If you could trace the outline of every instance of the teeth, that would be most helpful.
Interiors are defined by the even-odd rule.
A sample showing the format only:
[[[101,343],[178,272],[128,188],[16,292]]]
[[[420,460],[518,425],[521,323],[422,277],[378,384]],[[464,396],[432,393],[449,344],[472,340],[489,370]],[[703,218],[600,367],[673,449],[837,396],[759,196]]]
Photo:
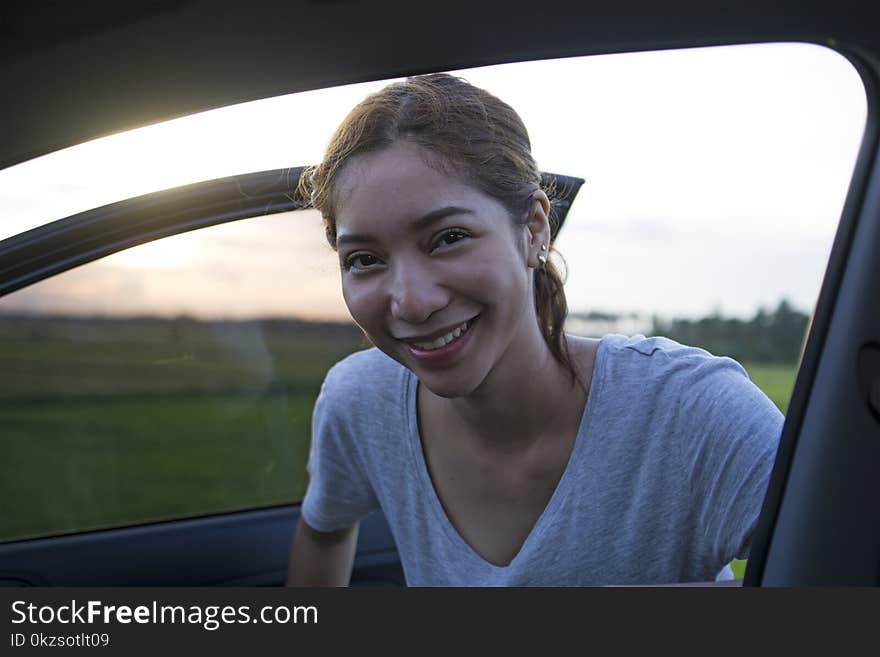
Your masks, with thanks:
[[[456,328],[452,331],[430,342],[425,343],[416,342],[412,344],[422,350],[434,350],[444,346],[460,336],[462,334],[467,331],[469,326],[467,321],[460,326]]]

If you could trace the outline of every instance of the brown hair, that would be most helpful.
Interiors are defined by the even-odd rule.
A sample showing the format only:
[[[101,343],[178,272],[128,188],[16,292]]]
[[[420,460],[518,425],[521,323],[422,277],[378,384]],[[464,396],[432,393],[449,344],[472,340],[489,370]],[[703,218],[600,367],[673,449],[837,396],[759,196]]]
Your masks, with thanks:
[[[299,190],[323,216],[328,242],[336,249],[336,230],[334,214],[334,185],[341,170],[352,157],[381,150],[400,140],[407,140],[438,156],[434,164],[450,171],[504,205],[515,222],[525,223],[534,192],[541,187],[541,176],[531,152],[530,140],[524,124],[513,108],[486,91],[448,74],[430,74],[391,84],[369,96],[350,112],[331,138],[321,164],[306,168],[300,179]],[[541,332],[554,357],[577,379],[563,330],[568,310],[560,272],[549,259],[544,265],[536,269],[534,277],[535,305]],[[544,188],[552,203],[554,189]],[[556,221],[555,213],[551,212],[551,223]]]

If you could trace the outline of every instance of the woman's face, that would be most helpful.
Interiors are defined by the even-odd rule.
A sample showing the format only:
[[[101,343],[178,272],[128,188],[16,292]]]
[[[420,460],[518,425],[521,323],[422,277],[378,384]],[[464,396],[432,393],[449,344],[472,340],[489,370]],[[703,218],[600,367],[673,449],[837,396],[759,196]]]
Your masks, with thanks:
[[[535,315],[531,279],[541,243],[548,244],[550,234],[532,235],[542,229],[533,221],[517,228],[503,204],[427,163],[422,149],[408,142],[399,142],[384,150],[355,158],[342,170],[336,189],[337,245],[345,300],[353,318],[379,349],[415,373],[421,382],[434,393],[448,398],[467,395],[478,389],[501,362],[511,363],[544,346]]]

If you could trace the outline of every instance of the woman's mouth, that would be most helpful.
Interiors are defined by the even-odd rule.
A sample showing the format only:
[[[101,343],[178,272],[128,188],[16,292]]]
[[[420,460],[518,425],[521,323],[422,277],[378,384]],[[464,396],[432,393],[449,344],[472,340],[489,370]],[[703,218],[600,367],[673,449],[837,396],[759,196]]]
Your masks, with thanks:
[[[420,360],[436,360],[448,358],[458,352],[468,340],[471,330],[477,319],[476,317],[465,322],[443,335],[431,341],[423,342],[410,342],[406,343],[409,351],[414,357]]]
[[[420,349],[426,351],[435,350],[449,344],[457,338],[469,328],[469,322],[464,322],[463,324],[457,327],[448,333],[430,342],[414,342],[413,344]]]

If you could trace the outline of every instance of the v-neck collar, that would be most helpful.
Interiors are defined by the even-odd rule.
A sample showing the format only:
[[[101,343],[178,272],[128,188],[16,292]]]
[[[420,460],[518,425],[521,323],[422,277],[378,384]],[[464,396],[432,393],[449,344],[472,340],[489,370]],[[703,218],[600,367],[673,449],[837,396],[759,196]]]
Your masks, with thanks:
[[[573,446],[564,470],[550,499],[514,556],[507,565],[499,566],[485,559],[462,537],[447,515],[429,473],[418,426],[418,411],[417,400],[418,378],[410,371],[405,369],[404,388],[408,440],[414,468],[419,485],[438,524],[449,541],[467,558],[485,568],[500,572],[506,571],[515,565],[553,520],[560,506],[568,495],[577,476],[574,471],[582,461],[581,457],[589,434],[590,409],[596,405],[604,377],[603,338],[597,347],[590,386]]]

